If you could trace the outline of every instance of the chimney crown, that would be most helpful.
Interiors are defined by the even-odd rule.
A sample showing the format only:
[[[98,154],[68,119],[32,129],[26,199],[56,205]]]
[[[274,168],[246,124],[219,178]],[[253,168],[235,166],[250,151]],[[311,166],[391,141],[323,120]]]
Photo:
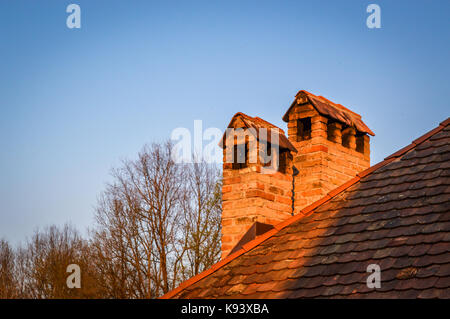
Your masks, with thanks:
[[[311,104],[321,115],[328,117],[336,121],[349,126],[356,128],[359,132],[366,133],[373,136],[375,135],[367,126],[361,119],[361,115],[358,114],[352,111],[340,104],[337,104],[321,96],[317,96],[309,92],[304,90],[300,90],[295,97],[295,98],[291,105],[285,114],[284,113],[283,119],[285,122],[289,122],[289,115],[294,107],[297,105],[307,104]]]

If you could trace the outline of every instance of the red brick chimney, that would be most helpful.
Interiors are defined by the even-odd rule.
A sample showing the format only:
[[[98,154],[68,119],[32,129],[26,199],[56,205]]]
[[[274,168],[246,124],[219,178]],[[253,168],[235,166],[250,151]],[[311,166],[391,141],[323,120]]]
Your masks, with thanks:
[[[223,180],[222,196],[223,201],[222,212],[222,258],[226,257],[235,246],[244,242],[240,239],[251,238],[250,229],[264,229],[264,224],[273,225],[286,219],[308,205],[324,196],[331,190],[341,185],[352,178],[359,172],[370,166],[370,158],[369,135],[375,135],[361,120],[361,116],[340,105],[305,91],[300,91],[282,119],[288,123],[288,139],[284,134],[283,130],[260,118],[237,113],[229,123],[228,128],[238,130],[231,138],[225,134],[221,144],[224,149]],[[276,171],[266,173],[267,164],[258,156],[253,156],[250,151],[256,147],[258,154],[272,155],[272,163],[277,155],[279,164]],[[294,186],[294,203],[292,203],[293,169],[294,164],[298,171]],[[268,131],[267,136],[260,134],[261,129]],[[278,137],[272,140],[270,136]],[[251,233],[260,234],[256,231]]]

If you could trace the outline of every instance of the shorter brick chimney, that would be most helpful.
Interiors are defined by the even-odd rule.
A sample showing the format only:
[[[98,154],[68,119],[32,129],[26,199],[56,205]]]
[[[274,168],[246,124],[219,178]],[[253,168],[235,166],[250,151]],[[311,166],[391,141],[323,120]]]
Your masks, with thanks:
[[[282,130],[272,124],[257,117],[251,117],[242,113],[237,113],[232,119],[227,128],[240,130],[231,141],[233,145],[227,145],[225,134],[222,143],[224,151],[222,201],[222,258],[226,257],[255,222],[273,225],[291,216],[292,210],[291,192],[292,184],[292,154],[295,154],[296,150],[289,141]],[[253,162],[249,148],[256,144],[257,154],[271,153],[272,147],[279,150],[279,155],[274,150],[272,156],[278,155],[278,169],[273,172],[264,172],[270,163],[264,163],[258,155]],[[273,131],[277,132],[278,145],[271,145],[270,136]],[[266,139],[262,139],[261,129],[267,129]],[[227,152],[232,161],[227,161]],[[229,152],[234,152],[230,156]]]

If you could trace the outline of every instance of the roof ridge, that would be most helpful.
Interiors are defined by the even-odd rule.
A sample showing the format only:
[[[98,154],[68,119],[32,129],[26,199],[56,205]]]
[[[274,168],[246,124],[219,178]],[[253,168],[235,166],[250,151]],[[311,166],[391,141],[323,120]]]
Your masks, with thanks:
[[[383,160],[388,160],[392,158],[397,158],[403,155],[417,146],[422,143],[429,139],[429,138],[442,130],[442,129],[450,124],[450,117],[440,123],[439,126],[424,134],[418,138],[414,140],[408,145],[390,155]]]
[[[277,233],[281,230],[302,218],[308,216],[317,208],[333,198],[358,182],[363,178],[384,166],[392,162],[433,136],[450,124],[450,117],[439,124],[440,125],[416,139],[409,145],[390,155],[380,162],[359,173],[353,178],[330,192],[322,198],[301,210],[298,214],[291,217],[286,220],[275,225],[273,229],[257,237],[251,241],[243,245],[241,249],[229,255],[208,269],[197,275],[183,282],[179,286],[160,297],[160,299],[168,299],[174,296],[187,287],[197,282],[213,273],[217,270],[234,260],[234,259],[251,250]]]

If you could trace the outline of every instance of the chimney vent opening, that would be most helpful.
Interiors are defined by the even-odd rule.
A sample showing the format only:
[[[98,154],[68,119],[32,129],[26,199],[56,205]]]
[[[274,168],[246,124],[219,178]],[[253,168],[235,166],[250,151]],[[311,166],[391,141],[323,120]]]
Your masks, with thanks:
[[[311,139],[311,119],[309,116],[308,118],[304,118],[300,119],[297,120],[297,142],[298,142]]]
[[[369,156],[370,152],[369,140],[369,136],[367,134],[363,133],[358,133],[356,136],[356,151],[357,151],[365,155]]]
[[[235,145],[233,147],[233,159],[232,168],[235,169],[240,169],[245,168],[247,167],[248,151],[248,145],[246,142],[245,144]]]
[[[265,144],[265,150],[262,155],[264,160],[263,161],[263,166],[267,167],[272,165],[272,161],[270,158],[272,155],[272,144],[268,141],[260,143],[263,144]]]

